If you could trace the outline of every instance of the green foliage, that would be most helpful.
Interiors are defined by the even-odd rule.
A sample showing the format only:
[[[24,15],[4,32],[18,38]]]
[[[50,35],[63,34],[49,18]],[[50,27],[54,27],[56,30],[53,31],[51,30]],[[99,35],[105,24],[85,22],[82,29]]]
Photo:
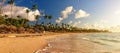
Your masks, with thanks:
[[[31,11],[28,9],[27,8],[26,13],[29,13]]]
[[[21,27],[22,26],[23,27],[27,25],[28,21],[28,20],[21,18],[6,18],[6,19],[2,17],[0,17],[0,26],[1,24],[12,25],[17,27]]]
[[[36,10],[38,8],[37,5],[38,4],[34,4],[32,7],[33,10]]]
[[[2,24],[6,24],[4,23],[5,21],[3,17],[0,17],[0,26]]]
[[[47,19],[51,19],[54,18],[50,15],[45,15],[44,18]]]
[[[12,0],[8,1],[9,4],[13,5],[14,4],[14,0]]]

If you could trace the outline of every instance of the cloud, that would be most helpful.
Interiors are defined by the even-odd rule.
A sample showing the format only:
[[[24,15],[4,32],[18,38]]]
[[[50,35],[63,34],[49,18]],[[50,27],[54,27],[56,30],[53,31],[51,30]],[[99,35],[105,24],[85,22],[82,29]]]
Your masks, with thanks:
[[[100,20],[94,23],[84,23],[82,26],[82,28],[91,29],[99,29],[104,30],[108,28],[110,26],[106,24],[110,23],[106,20]]]
[[[29,20],[30,21],[35,21],[36,19],[35,20],[35,15],[40,15],[40,14],[39,10],[32,11],[32,10],[26,7],[18,6],[14,6],[12,7],[13,11],[12,9],[12,14],[13,16],[12,17],[22,16],[21,17]],[[11,17],[11,8],[10,10],[11,6],[12,5],[5,5],[2,9],[3,12],[2,15],[8,15],[8,17]],[[28,17],[27,19],[27,15],[26,11],[27,9],[31,11],[28,13]]]
[[[112,26],[108,28],[109,31],[116,32],[120,32],[120,25],[116,25],[118,26]]]
[[[73,22],[74,21],[69,21],[68,24],[72,24]]]
[[[67,18],[68,18],[68,16],[72,13],[73,9],[73,6],[69,6],[67,7],[62,11],[61,12],[61,17],[60,17],[55,21],[58,23],[59,23],[63,20]]]
[[[62,11],[61,12],[61,17],[56,20],[57,23],[59,23],[63,20],[69,17],[69,15],[74,14],[76,16],[73,18],[77,18],[75,19],[80,18],[81,18],[90,16],[90,14],[85,11],[80,9],[79,11],[78,9],[78,11],[73,8],[73,6],[69,6],[67,7]],[[62,20],[58,20],[61,18],[62,18]]]
[[[56,23],[60,23],[63,19],[64,18],[59,17],[56,21]]]
[[[69,14],[71,14],[73,10],[73,6],[68,6],[70,7],[66,7],[65,10],[64,9],[61,13],[62,16],[60,17],[64,18],[68,18]]]
[[[120,10],[118,10],[113,13],[116,15],[120,15]]]
[[[85,11],[80,9],[80,10],[77,11],[75,15],[76,20],[78,18],[88,17],[90,14]]]
[[[73,27],[79,26],[78,25],[82,22],[80,21],[76,22],[73,24]]]

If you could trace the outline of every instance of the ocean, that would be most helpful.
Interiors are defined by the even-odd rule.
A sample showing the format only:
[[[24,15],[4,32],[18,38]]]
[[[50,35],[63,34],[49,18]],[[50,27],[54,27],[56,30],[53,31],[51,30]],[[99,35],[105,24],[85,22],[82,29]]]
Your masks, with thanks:
[[[86,34],[82,33],[80,34],[70,34],[65,36],[61,36],[57,38],[50,40],[48,40],[48,46],[46,47],[41,51],[38,52],[41,53],[120,53],[120,33],[84,33]]]

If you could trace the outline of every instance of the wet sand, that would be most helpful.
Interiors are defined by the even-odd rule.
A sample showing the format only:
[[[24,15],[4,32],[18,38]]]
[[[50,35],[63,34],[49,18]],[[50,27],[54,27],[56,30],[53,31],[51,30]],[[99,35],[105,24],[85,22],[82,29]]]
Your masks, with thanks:
[[[114,42],[115,44],[113,45],[111,44],[111,41],[109,39],[110,43],[109,42],[106,42],[106,40],[108,41],[107,39],[106,40],[102,40],[100,41],[100,39],[98,39],[94,36],[95,35],[100,38],[100,36],[97,35],[101,35],[102,37],[101,38],[103,38],[105,36],[106,39],[106,36],[110,38],[111,36],[109,36],[109,34],[108,35],[107,34],[102,36],[102,34],[87,34],[87,36],[84,33],[83,34],[70,34],[69,36],[62,36],[55,39],[49,40],[49,47],[46,47],[43,49],[44,50],[39,52],[39,53],[120,53],[120,49],[119,49],[120,48],[118,43],[118,41],[117,42],[116,41]],[[105,42],[101,42],[101,41],[105,41]],[[76,35],[76,36],[73,36],[73,35]],[[93,38],[91,38],[91,35]],[[94,37],[97,39],[94,39]],[[113,35],[112,37],[115,36]],[[90,36],[88,37],[88,36]],[[94,37],[93,37],[94,36]],[[115,37],[114,37],[115,38]],[[90,38],[91,38],[91,39]],[[111,39],[112,40],[112,39]],[[113,42],[113,41],[112,41]],[[115,43],[116,42],[116,43]],[[106,44],[107,43],[107,44]],[[117,47],[116,47],[117,46]]]

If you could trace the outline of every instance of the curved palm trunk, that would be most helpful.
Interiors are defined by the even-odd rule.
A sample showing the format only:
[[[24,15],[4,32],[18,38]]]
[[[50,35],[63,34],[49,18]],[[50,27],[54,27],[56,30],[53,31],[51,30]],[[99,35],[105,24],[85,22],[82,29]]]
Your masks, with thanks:
[[[35,23],[36,26],[38,24],[38,20],[36,20]]]
[[[24,24],[25,20],[22,20],[22,25],[20,26],[24,26]]]
[[[0,16],[3,12],[2,8],[3,8],[4,3],[3,1],[0,7]]]
[[[28,18],[28,12],[27,14],[27,20]]]
[[[0,16],[2,13],[2,4],[0,7]]]
[[[12,10],[13,6],[12,4],[11,6],[11,19],[12,17],[12,12],[13,8]]]

